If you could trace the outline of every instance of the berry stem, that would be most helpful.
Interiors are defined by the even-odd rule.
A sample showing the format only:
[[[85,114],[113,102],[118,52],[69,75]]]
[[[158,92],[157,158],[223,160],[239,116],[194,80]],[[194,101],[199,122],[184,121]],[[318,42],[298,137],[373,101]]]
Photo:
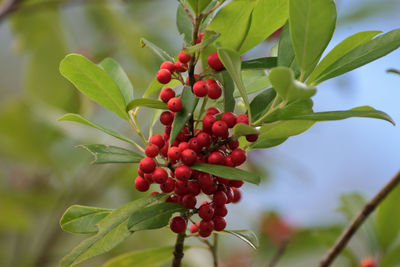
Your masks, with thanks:
[[[141,131],[140,126],[137,121],[137,115],[136,111],[134,114],[132,110],[130,110],[129,112],[130,120],[131,118],[132,122],[130,122],[132,128],[138,135],[142,140],[145,146],[146,145],[148,144],[148,143],[146,139]],[[133,126],[132,124],[133,121]]]
[[[212,247],[211,250],[213,257],[213,259],[214,267],[218,267],[218,256],[217,252],[218,248],[218,234],[214,233],[214,242]]]
[[[202,106],[201,106],[198,117],[198,120],[196,120],[196,123],[194,127],[196,130],[198,123],[202,121],[201,119],[203,115],[206,105],[207,105],[208,97],[204,97],[206,98],[203,98]]]
[[[181,266],[181,262],[184,255],[183,251],[184,247],[184,243],[186,236],[185,231],[177,235],[174,252],[173,251],[174,258],[172,263],[172,267],[179,267]]]

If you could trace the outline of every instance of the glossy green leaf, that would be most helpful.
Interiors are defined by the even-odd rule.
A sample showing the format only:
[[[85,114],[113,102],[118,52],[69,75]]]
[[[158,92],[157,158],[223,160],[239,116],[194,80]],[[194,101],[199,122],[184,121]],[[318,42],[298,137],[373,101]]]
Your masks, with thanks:
[[[196,52],[206,47],[211,44],[216,40],[217,40],[220,35],[220,34],[214,31],[206,30],[202,39],[202,42],[193,46],[191,46],[184,48],[184,51],[189,54],[195,53]]]
[[[113,210],[100,208],[85,206],[77,205],[73,205],[66,210],[62,217],[60,221],[60,225],[63,230],[69,232],[74,233],[85,234],[96,233],[98,230],[97,223],[110,214]]]
[[[124,98],[126,104],[133,99],[133,87],[127,75],[119,63],[114,60],[110,58],[106,58],[99,64],[111,77],[118,86]]]
[[[259,134],[259,131],[255,128],[246,124],[241,123],[237,123],[233,128],[233,134],[235,138],[237,138],[241,136],[245,136],[251,134]]]
[[[255,233],[249,230],[223,230],[225,231],[218,232],[216,233],[230,234],[240,239],[254,249],[257,249],[259,246],[259,242],[257,237]]]
[[[294,73],[290,68],[286,67],[276,67],[271,70],[269,75],[269,79],[271,83],[275,90],[278,94],[286,103],[290,103],[296,100],[308,99],[316,93],[316,89],[307,87],[306,85],[299,82],[294,79]]]
[[[325,80],[335,77],[364,65],[370,62],[386,55],[396,49],[400,47],[400,29],[398,29],[379,36],[371,40],[360,45],[347,53],[324,70],[314,81],[314,83],[319,83]]]
[[[146,98],[136,98],[138,99],[133,99],[133,100],[129,102],[126,108],[127,111],[131,110],[137,107],[145,107],[157,109],[168,109],[168,105],[162,101],[154,99]]]
[[[117,163],[138,163],[144,156],[141,155],[133,151],[123,148],[114,146],[99,144],[91,144],[87,145],[79,145],[78,147],[85,149],[92,154],[94,158],[91,163],[94,164]]]
[[[266,76],[262,76],[256,79],[247,85],[245,84],[246,91],[248,95],[255,93],[264,89],[265,89],[271,85],[268,76],[264,75]],[[234,97],[236,98],[240,97],[240,95],[239,91],[235,91],[234,93]]]
[[[223,102],[224,112],[233,112],[235,107],[236,102],[235,101],[234,94],[235,86],[233,81],[229,74],[226,72],[224,72],[220,74],[222,78],[222,82],[223,98],[222,97]]]
[[[282,26],[288,18],[288,0],[258,0],[255,6],[251,16],[251,20],[249,29],[245,39],[244,39],[239,50],[240,54],[244,53],[263,41]]]
[[[73,266],[90,258],[107,252],[123,241],[132,234],[127,227],[128,218],[134,213],[151,204],[155,203],[164,199],[166,195],[161,194],[139,199],[129,203],[113,211],[106,217],[98,223],[98,230],[97,234],[83,241],[61,260],[60,267]]]
[[[186,44],[190,44],[192,39],[192,23],[190,18],[184,9],[182,5],[183,4],[180,4],[177,10],[176,21],[178,32],[184,36],[184,40]]]
[[[167,246],[165,247],[160,247],[126,253],[113,258],[106,262],[102,267],[157,267],[173,258],[173,254],[174,246]],[[188,248],[186,247],[183,249],[185,250]]]
[[[292,41],[290,35],[290,26],[288,21],[287,21],[283,29],[280,37],[278,49],[278,53],[277,66],[279,66],[290,67],[293,71],[295,75],[296,79],[299,76],[300,72],[298,64],[297,64],[293,48]]]
[[[297,62],[301,71],[300,80],[303,81],[314,68],[317,64],[323,52],[331,39],[335,27],[336,19],[336,8],[334,0],[304,0],[300,1],[296,0],[289,0],[289,13],[290,33]]]
[[[207,8],[207,6],[213,1],[211,0],[186,0],[189,4],[195,13],[198,14],[203,11],[203,10]]]
[[[163,88],[174,88],[179,85],[182,84],[177,80],[171,80],[168,84],[164,85],[158,82],[158,81],[155,77],[149,86],[146,90],[143,96],[143,98],[147,98],[152,95],[158,92]]]
[[[199,99],[195,97],[193,93],[191,92],[191,88],[187,86],[185,86],[182,93],[181,98],[180,98],[182,102],[182,108],[179,112],[175,113],[175,115],[170,135],[170,143],[172,143],[178,135],[181,130],[182,130],[186,123],[193,114]]]
[[[174,62],[174,58],[172,57],[165,51],[153,43],[143,38],[140,39],[141,47],[143,48],[147,46],[148,47],[157,55],[163,60],[161,61],[170,61]]]
[[[281,144],[287,140],[287,138],[280,138],[274,139],[264,138],[259,136],[258,140],[250,145],[250,148],[253,149],[263,149],[272,147],[277,146]]]
[[[243,180],[258,185],[260,182],[260,177],[256,174],[251,173],[237,168],[228,167],[219,165],[209,164],[195,164],[189,167],[193,168],[192,169],[212,174],[213,175],[229,179],[236,180]]]
[[[59,118],[58,121],[68,121],[80,123],[85,125],[97,129],[123,141],[130,143],[136,146],[136,143],[130,139],[112,130],[107,129],[95,123],[90,121],[78,114],[76,114],[68,113]]]
[[[241,62],[241,69],[244,70],[266,69],[270,69],[276,67],[277,65],[277,57],[261,57],[263,58],[259,58],[248,60]]]
[[[342,57],[352,50],[358,46],[371,40],[371,39],[382,31],[364,31],[355,34],[347,38],[341,42],[330,51],[321,61],[310,75],[306,83],[311,83],[323,72],[330,66]]]
[[[298,120],[289,120],[287,121],[279,121],[263,125],[260,129],[260,134],[259,139],[272,139],[287,138],[291,136],[297,135],[309,129],[316,121]]]
[[[315,113],[291,116],[290,119],[301,120],[327,121],[332,120],[340,120],[353,117],[364,117],[380,119],[385,120],[393,124],[395,124],[391,117],[385,113],[381,111],[376,110],[369,106],[361,106],[363,107],[352,108],[354,109],[343,111],[319,112]]]
[[[298,100],[291,103],[273,112],[269,115],[262,121],[265,123],[272,122],[282,120],[294,119],[295,116],[297,118],[295,119],[303,120],[307,120],[305,119],[299,118],[299,116],[312,114],[312,111],[313,103],[311,99],[306,99],[302,100]]]
[[[184,212],[188,210],[180,204],[172,203],[159,203],[142,209],[136,212],[129,218],[127,227],[131,231],[135,231],[144,230],[157,229],[161,228],[167,225],[172,215],[177,212]]]
[[[123,96],[118,86],[108,74],[104,70],[81,55],[75,54],[69,54],[60,62],[60,71],[62,75],[75,85],[78,90],[101,105],[110,110],[125,120],[129,119],[125,109],[126,104]]]
[[[276,95],[276,91],[272,88],[271,88],[262,92],[255,97],[250,104],[250,107],[251,113],[254,118],[254,121],[258,119],[270,109],[271,103],[275,97]]]

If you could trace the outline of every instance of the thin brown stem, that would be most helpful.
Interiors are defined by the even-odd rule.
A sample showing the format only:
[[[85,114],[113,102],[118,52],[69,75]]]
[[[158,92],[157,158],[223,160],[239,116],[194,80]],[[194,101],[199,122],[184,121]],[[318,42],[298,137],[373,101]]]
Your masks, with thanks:
[[[284,240],[280,245],[277,250],[273,257],[268,265],[268,267],[275,267],[279,261],[286,250],[287,246],[289,242],[289,240]]]
[[[326,254],[321,261],[319,267],[325,267],[330,266],[335,259],[345,247],[349,241],[360,227],[365,221],[368,217],[388,195],[400,182],[400,171],[369,201],[352,221],[338,238],[333,246]]]
[[[221,0],[223,1],[218,2],[213,8],[206,12],[199,15],[203,18],[204,17],[206,17],[212,13],[222,5],[225,1],[226,0]]]
[[[181,267],[181,262],[184,255],[183,251],[184,247],[184,243],[186,236],[185,232],[181,232],[183,233],[178,234],[177,237],[173,254],[174,256],[172,264],[172,267]]]

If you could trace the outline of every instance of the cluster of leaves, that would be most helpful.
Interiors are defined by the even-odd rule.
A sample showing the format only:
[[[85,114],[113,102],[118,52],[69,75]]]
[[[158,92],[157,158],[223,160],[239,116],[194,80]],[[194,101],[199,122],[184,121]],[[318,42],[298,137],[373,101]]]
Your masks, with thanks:
[[[201,21],[200,29],[204,32],[203,43],[185,48],[188,53],[196,53],[203,62],[211,53],[217,51],[225,68],[217,74],[224,87],[221,108],[226,112],[234,110],[236,105],[249,115],[250,125],[238,124],[233,130],[236,137],[259,133],[259,140],[251,145],[240,137],[241,146],[250,149],[267,148],[281,144],[289,137],[306,131],[317,121],[339,120],[351,117],[366,117],[382,119],[394,123],[388,115],[369,106],[358,107],[344,111],[314,112],[312,97],[316,92],[315,86],[324,81],[352,70],[383,56],[400,46],[400,29],[373,38],[381,32],[370,31],[354,34],[340,43],[321,60],[320,59],[332,36],[336,20],[336,8],[333,0],[270,0],[246,1],[234,0],[223,6],[215,16],[209,15]],[[67,210],[60,222],[64,230],[77,233],[94,233],[62,260],[61,266],[70,266],[110,250],[135,231],[160,228],[166,225],[173,213],[181,211],[182,207],[160,201],[164,196],[158,195],[137,200],[113,211],[89,207],[74,206]],[[133,88],[126,74],[118,63],[109,58],[96,65],[79,54],[70,54],[61,61],[60,72],[84,94],[129,123],[146,145],[147,140],[137,122],[137,115],[141,107],[155,109],[149,128],[150,135],[160,111],[167,108],[163,102],[150,97],[164,87],[154,79],[141,98],[133,99]],[[61,117],[59,121],[73,121],[95,128],[136,147],[137,152],[124,148],[99,144],[82,145],[94,155],[94,163],[138,163],[142,157],[143,147],[129,138],[88,120],[77,114],[70,113]],[[215,0],[199,1],[182,1],[177,11],[177,25],[187,44],[192,43],[191,17],[204,14],[220,2]],[[241,56],[284,25],[279,42],[277,57],[259,58],[241,62]],[[182,95],[183,109],[175,116],[170,139],[175,138],[192,114],[197,112],[198,99],[191,93]],[[254,183],[259,183],[259,177],[242,170],[226,171],[227,167],[211,166],[204,164],[197,169],[233,179],[242,179]],[[142,45],[150,48],[163,60],[174,60],[166,52],[143,38]],[[174,79],[166,87],[181,86]],[[108,266],[119,266],[116,258]],[[262,70],[270,69],[268,75]]]

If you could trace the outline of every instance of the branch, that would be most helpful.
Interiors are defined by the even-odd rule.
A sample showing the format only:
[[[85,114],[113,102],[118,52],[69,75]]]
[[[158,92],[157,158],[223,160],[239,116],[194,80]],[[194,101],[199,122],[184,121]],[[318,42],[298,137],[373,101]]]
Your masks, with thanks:
[[[344,231],[339,237],[336,241],[334,245],[326,254],[320,263],[319,267],[328,267],[340,253],[344,248],[355,233],[369,216],[388,195],[400,182],[400,170],[372,199],[368,202],[358,214],[351,222]]]
[[[184,247],[184,241],[186,236],[185,232],[181,232],[183,233],[178,234],[176,241],[175,247],[173,252],[174,258],[172,263],[172,267],[181,267],[181,262],[184,255],[183,251]]]
[[[268,266],[269,267],[275,267],[282,256],[286,250],[287,246],[289,242],[289,241],[287,238],[286,240],[282,241],[280,245],[277,250]]]

